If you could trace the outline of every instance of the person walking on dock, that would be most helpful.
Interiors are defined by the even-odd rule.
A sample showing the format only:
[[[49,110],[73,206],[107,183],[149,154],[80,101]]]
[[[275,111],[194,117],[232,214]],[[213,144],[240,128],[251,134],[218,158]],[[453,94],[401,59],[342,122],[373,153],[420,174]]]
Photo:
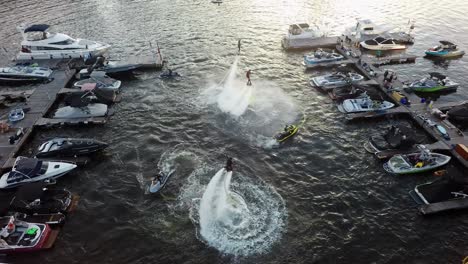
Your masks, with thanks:
[[[238,42],[238,54],[240,54],[241,50],[241,39],[239,39]]]
[[[383,77],[384,75],[384,80],[383,78],[384,82],[387,80],[388,73],[389,74],[388,70],[385,71]]]
[[[247,80],[247,84],[248,86],[252,85],[250,77],[251,73],[251,72],[250,68],[246,73]]]

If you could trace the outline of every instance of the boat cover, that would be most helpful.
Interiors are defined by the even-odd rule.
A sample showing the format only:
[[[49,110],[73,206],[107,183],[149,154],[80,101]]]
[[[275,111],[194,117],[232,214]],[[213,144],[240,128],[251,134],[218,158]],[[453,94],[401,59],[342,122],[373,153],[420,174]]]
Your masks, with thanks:
[[[31,32],[43,32],[47,30],[50,26],[46,24],[37,24],[27,27],[24,31],[24,33]]]
[[[468,119],[468,103],[465,103],[457,106],[455,106],[448,111],[448,115],[451,117],[465,118]]]
[[[12,183],[16,182],[21,181],[27,177],[32,178],[37,177],[42,165],[42,161],[38,160],[39,159],[27,158],[22,157],[17,159],[14,166],[12,171],[10,172],[8,176],[7,183]]]

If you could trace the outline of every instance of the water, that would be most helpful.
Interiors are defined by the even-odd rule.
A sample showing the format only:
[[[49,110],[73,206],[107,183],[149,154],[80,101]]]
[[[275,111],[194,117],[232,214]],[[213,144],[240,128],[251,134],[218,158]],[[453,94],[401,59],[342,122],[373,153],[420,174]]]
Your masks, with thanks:
[[[157,72],[144,72],[134,79],[123,81],[123,101],[114,107],[115,114],[107,125],[84,128],[50,129],[38,134],[24,154],[31,154],[41,141],[53,136],[89,136],[110,143],[109,149],[86,166],[62,178],[59,183],[81,196],[77,211],[70,215],[53,249],[39,254],[5,259],[12,263],[316,263],[459,263],[467,253],[465,213],[425,218],[419,216],[408,193],[415,185],[435,179],[427,174],[396,178],[385,173],[380,163],[361,147],[368,136],[399,120],[346,123],[329,98],[308,86],[310,76],[330,72],[326,70],[305,71],[301,63],[302,53],[288,53],[281,50],[280,39],[291,22],[308,21],[325,25],[331,34],[340,34],[347,26],[353,26],[356,18],[368,18],[378,23],[405,25],[408,19],[416,19],[416,43],[407,52],[422,56],[425,49],[444,39],[453,41],[466,50],[468,46],[467,4],[462,1],[409,1],[403,0],[363,1],[287,1],[245,0],[227,1],[219,6],[206,1],[139,1],[113,0],[93,1],[22,0],[6,1],[0,6],[1,44],[12,56],[18,48],[20,37],[14,27],[20,23],[50,23],[57,31],[112,44],[113,56],[148,53],[148,41],[159,44],[171,67],[184,76],[181,80],[171,81],[159,80]],[[281,212],[279,218],[269,215],[269,219],[282,219],[283,226],[264,250],[236,256],[210,245],[200,233],[198,211],[201,199],[213,176],[224,164],[226,155],[235,157],[240,166],[233,174],[230,189],[242,196],[250,211],[257,187],[274,201],[274,209],[264,212]],[[237,55],[237,42],[240,37],[243,41],[235,78],[241,90],[246,83],[245,72],[252,69],[252,97],[246,110],[238,116],[222,111],[214,97],[209,102],[203,91],[219,84],[229,71]],[[468,60],[466,56],[461,59],[438,63],[419,57],[416,64],[388,67],[398,71],[400,80],[420,78],[430,71],[440,71],[461,84],[457,92],[438,98],[443,102],[468,100],[466,75]],[[145,194],[145,188],[158,167],[176,167],[176,172],[160,195]],[[305,114],[307,120],[293,139],[273,147],[269,139],[287,123],[298,123]],[[10,56],[0,57],[3,65]]]

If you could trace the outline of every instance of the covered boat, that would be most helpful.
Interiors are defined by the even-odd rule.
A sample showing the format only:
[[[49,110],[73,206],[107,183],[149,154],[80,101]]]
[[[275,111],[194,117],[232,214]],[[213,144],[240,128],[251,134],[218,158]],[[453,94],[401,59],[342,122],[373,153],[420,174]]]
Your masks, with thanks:
[[[384,165],[384,169],[388,172],[398,174],[409,174],[418,173],[434,169],[446,165],[450,161],[451,157],[446,155],[435,153],[430,152],[424,145],[419,145],[418,147],[421,151],[418,153],[402,154],[396,155],[391,158]]]
[[[307,68],[314,66],[318,64],[329,62],[342,60],[344,57],[340,54],[333,52],[335,51],[329,52],[325,51],[322,49],[318,49],[312,54],[308,55],[304,55],[303,61],[303,65]]]
[[[314,40],[321,37],[324,37],[325,34],[320,30],[318,26],[313,24],[311,26],[307,23],[299,23],[297,24],[293,24],[289,26],[287,34],[283,38],[281,42],[283,48],[287,50],[292,49],[301,49],[308,48],[312,47],[313,41]]]
[[[118,91],[121,85],[121,81],[112,78],[108,76],[103,72],[96,71],[96,72],[91,73],[90,78],[78,81],[74,83],[74,87],[81,88],[89,84],[95,84],[96,89],[97,88],[104,89],[109,89],[113,90]]]
[[[51,69],[43,67],[28,66],[22,65],[15,65],[17,66],[0,68],[0,82],[9,83],[33,82],[40,82],[47,81],[51,80],[51,76],[53,72]]]
[[[99,56],[105,53],[110,47],[110,45],[94,41],[82,39],[74,39],[62,33],[54,33],[46,32],[50,25],[40,24],[28,26],[21,25],[18,28],[23,37],[23,41],[21,43],[21,50],[17,56],[17,60],[31,60],[54,59],[60,59],[81,58]]]
[[[364,147],[368,152],[373,153],[389,150],[401,150],[403,151],[413,149],[414,145],[423,141],[423,138],[417,136],[413,128],[403,125],[399,124],[397,125],[393,125],[382,135],[375,136],[371,136],[368,141],[364,145]]]
[[[38,223],[32,223],[19,220],[12,216],[6,216],[4,217],[0,217],[0,226],[2,229],[0,232],[0,253],[6,254],[30,252],[48,248],[52,245],[54,241],[48,241],[56,238],[52,236],[53,232],[48,224]]]
[[[464,102],[466,103],[452,107],[449,111],[448,109],[447,115],[449,119],[454,121],[463,125],[468,125],[468,102]]]
[[[348,85],[362,81],[365,77],[361,75],[353,72],[338,72],[330,74],[310,78],[310,85],[318,87],[324,90],[330,90],[336,87],[340,87]]]
[[[58,119],[71,119],[80,118],[101,117],[105,117],[108,112],[108,107],[106,104],[97,103],[91,104],[81,107],[75,107],[67,106],[59,108],[54,114],[53,118]]]
[[[152,193],[156,193],[160,191],[166,184],[171,176],[174,174],[175,170],[172,170],[168,173],[159,172],[157,176],[153,179],[149,188],[149,192]]]
[[[451,80],[446,76],[442,74],[434,72],[429,73],[430,77],[426,77],[420,80],[409,83],[405,87],[417,92],[437,92],[442,91],[455,90],[459,85],[459,84]]]
[[[55,138],[41,144],[36,155],[36,157],[40,158],[47,157],[71,157],[90,154],[104,149],[108,146],[108,144],[94,139],[84,138]]]
[[[90,83],[82,85],[81,91],[77,91],[67,95],[64,99],[64,104],[73,107],[81,107],[86,106],[93,103],[102,103],[110,105],[117,102],[118,100],[117,94],[116,90],[104,88],[98,88],[95,83]]]
[[[274,138],[279,142],[283,142],[289,138],[293,136],[297,133],[299,127],[295,125],[288,125],[290,126],[286,126],[283,131],[275,135]]]
[[[333,88],[329,93],[330,98],[333,100],[340,102],[347,99],[351,99],[368,96],[367,95],[366,91],[353,85],[349,86],[348,86]]]
[[[432,57],[440,57],[444,58],[459,57],[463,56],[466,53],[462,50],[458,49],[457,45],[454,44],[448,41],[440,41],[440,45],[438,45],[427,50],[425,52],[426,55]]]
[[[381,36],[379,36],[373,39],[367,40],[360,42],[361,47],[371,50],[378,50],[382,51],[389,50],[403,50],[407,48],[407,46],[399,43],[397,40],[390,38],[385,38]]]
[[[54,179],[64,175],[72,170],[77,167],[75,164],[68,162],[64,162],[44,161],[37,159],[33,158],[21,157],[21,156],[16,159],[14,164],[12,170],[2,175],[0,179],[0,189],[17,187],[18,186],[29,183],[34,182]]]
[[[350,99],[344,100],[342,104],[338,105],[338,108],[340,112],[347,113],[366,112],[375,111],[384,111],[389,109],[393,107],[394,105],[393,103],[386,101],[382,101],[372,100],[368,95],[367,97],[354,99]]]

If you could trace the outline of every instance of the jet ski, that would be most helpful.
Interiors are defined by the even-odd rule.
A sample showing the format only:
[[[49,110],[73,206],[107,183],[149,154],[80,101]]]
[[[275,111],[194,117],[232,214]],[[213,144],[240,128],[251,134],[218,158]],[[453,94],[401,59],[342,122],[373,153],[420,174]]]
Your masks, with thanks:
[[[295,125],[290,125],[285,127],[284,131],[281,132],[275,135],[274,137],[278,142],[282,142],[286,140],[291,137],[297,133],[299,127]]]
[[[149,188],[149,192],[152,193],[156,193],[160,191],[166,184],[169,179],[173,174],[175,171],[176,170],[171,170],[170,172],[166,174],[163,172],[162,171],[158,173],[158,175],[154,178],[153,179]]]
[[[181,77],[182,76],[178,73],[171,70],[168,70],[164,71],[164,72],[160,74],[160,78],[168,79],[171,78]]]
[[[458,57],[462,57],[465,53],[465,51],[458,49],[457,45],[453,44],[452,42],[446,41],[439,41],[441,45],[438,45],[425,51],[425,54],[430,57],[449,58]]]
[[[81,155],[85,155],[105,149],[108,145],[108,144],[97,140],[84,138],[55,138],[45,142],[39,147],[39,151],[35,156],[39,158],[48,157],[55,157],[59,156],[64,157],[72,157]]]

